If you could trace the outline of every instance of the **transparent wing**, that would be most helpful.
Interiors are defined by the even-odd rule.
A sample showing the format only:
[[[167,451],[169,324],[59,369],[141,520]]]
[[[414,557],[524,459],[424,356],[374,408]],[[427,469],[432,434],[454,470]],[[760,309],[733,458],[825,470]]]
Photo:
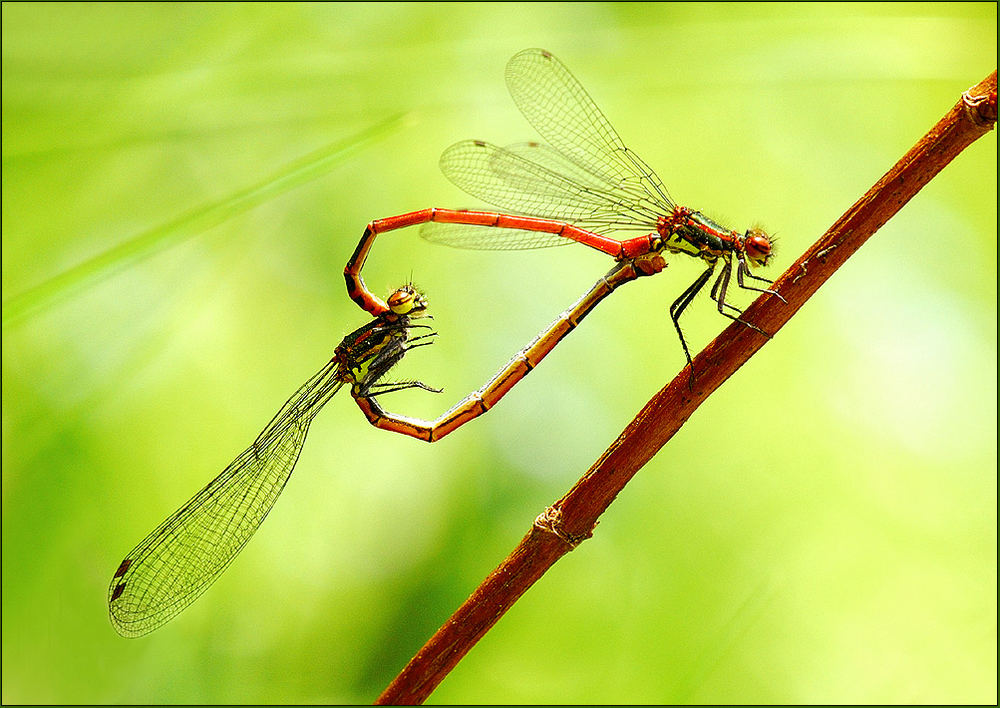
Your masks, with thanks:
[[[552,233],[536,232],[526,230],[472,225],[464,225],[434,222],[427,222],[420,226],[420,236],[428,241],[458,248],[482,250],[517,250],[541,248],[572,244],[573,240]]]
[[[283,489],[297,461],[310,424],[320,409],[343,384],[336,363],[332,360],[291,397],[249,448],[242,453],[217,477],[153,531],[124,559],[110,585],[108,599],[111,622],[122,636],[136,637],[150,632],[174,617],[202,594],[238,554],[264,520]]]
[[[571,162],[555,149],[544,143],[531,141],[513,144],[505,146],[505,150],[520,156],[553,172],[568,178],[577,184],[594,190],[613,191],[618,186],[603,175],[588,171],[586,168]]]
[[[505,73],[508,89],[516,105],[531,125],[553,148],[570,162],[627,192],[641,192],[654,203],[670,211],[674,204],[658,176],[643,160],[627,148],[610,123],[583,87],[562,63],[546,50],[529,49],[518,53],[508,62]]]
[[[440,167],[445,176],[466,192],[506,211],[569,222],[599,233],[625,229],[650,230],[655,228],[657,218],[664,213],[662,207],[652,203],[645,195],[609,187],[602,177],[567,161],[552,149],[530,144],[514,146],[511,150],[477,140],[466,140],[446,148],[440,159]],[[540,162],[529,158],[539,156]]]

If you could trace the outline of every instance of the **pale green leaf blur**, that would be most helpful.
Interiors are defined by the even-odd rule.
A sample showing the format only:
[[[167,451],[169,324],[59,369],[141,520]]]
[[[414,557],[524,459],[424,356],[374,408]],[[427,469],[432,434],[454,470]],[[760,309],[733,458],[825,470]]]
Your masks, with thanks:
[[[538,513],[567,490],[683,361],[666,309],[700,268],[676,256],[665,274],[626,286],[603,305],[493,412],[433,446],[374,430],[344,392],[317,418],[291,482],[255,538],[213,588],[173,622],[141,640],[121,639],[106,618],[106,589],[119,560],[153,527],[224,468],[365,316],[345,296],[342,270],[368,220],[429,206],[478,207],[436,171],[440,150],[464,137],[503,143],[536,138],[505,93],[503,65],[519,49],[544,46],[570,66],[630,146],[657,169],[676,200],[741,229],[758,222],[779,238],[774,274],[780,273],[960,98],[996,67],[996,4],[593,4],[49,5],[3,4],[3,328],[2,695],[4,703],[369,703],[449,614],[518,541]],[[996,133],[976,142],[882,229],[756,357],[707,402],[618,498],[589,540],[562,561],[505,616],[431,697],[449,703],[996,703]],[[464,252],[423,243],[411,229],[378,242],[365,276],[380,293],[411,279],[428,293],[440,338],[410,356],[395,375],[446,388],[441,396],[409,391],[383,399],[393,410],[432,417],[478,386],[611,266],[607,258],[581,247],[525,252]],[[703,297],[686,317],[686,334],[699,349],[727,325]]]

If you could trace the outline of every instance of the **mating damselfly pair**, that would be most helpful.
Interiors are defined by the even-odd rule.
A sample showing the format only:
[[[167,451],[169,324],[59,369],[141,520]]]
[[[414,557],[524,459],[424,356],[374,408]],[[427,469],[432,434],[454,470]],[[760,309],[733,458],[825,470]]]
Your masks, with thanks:
[[[756,326],[740,319],[741,310],[726,300],[732,274],[740,288],[779,296],[747,281],[771,282],[752,273],[750,268],[766,266],[772,255],[772,238],[756,227],[741,233],[725,228],[698,211],[675,204],[654,171],[624,143],[578,81],[550,52],[534,48],[516,54],[506,66],[507,85],[516,105],[545,141],[498,147],[477,139],[457,143],[443,152],[440,169],[462,190],[512,214],[432,208],[370,222],[344,270],[349,296],[375,319],[343,339],[332,360],[291,397],[250,447],[206,487],[147,536],[120,564],[107,593],[112,624],[124,636],[141,636],[166,622],[195,600],[232,561],[266,517],[291,474],[313,418],[339,387],[349,384],[357,404],[375,426],[428,441],[436,441],[494,406],[605,298],[621,284],[665,270],[667,254],[682,253],[705,262],[705,269],[670,306],[669,312],[690,368],[692,358],[678,319],[719,269],[710,291],[719,313],[766,335]],[[410,287],[398,289],[386,301],[372,294],[360,273],[378,234],[418,224],[427,240],[457,247],[500,250],[538,248],[579,242],[613,257],[616,265],[485,385],[432,422],[386,412],[375,397],[404,388],[435,390],[419,382],[383,383],[382,379],[408,349],[428,343],[433,333],[424,331],[425,299]]]
[[[533,48],[516,54],[508,63],[505,74],[510,95],[526,119],[547,142],[530,142],[500,147],[481,140],[464,140],[446,149],[439,160],[442,173],[464,191],[510,213],[430,208],[370,222],[344,271],[349,295],[360,307],[377,317],[387,306],[369,290],[360,274],[378,234],[420,224],[420,235],[429,241],[461,248],[500,250],[532,249],[580,243],[614,257],[616,265],[493,378],[433,422],[386,414],[371,400],[368,408],[380,415],[378,426],[428,441],[438,440],[490,408],[547,355],[591,310],[620,285],[640,277],[657,274],[666,268],[665,254],[682,253],[705,262],[704,270],[669,307],[669,315],[678,335],[693,380],[692,356],[678,320],[719,269],[709,293],[719,313],[769,337],[761,328],[740,318],[742,311],[726,300],[733,273],[740,288],[783,298],[774,291],[752,285],[747,281],[772,282],[753,274],[750,268],[767,266],[773,253],[773,239],[757,226],[742,233],[723,227],[702,213],[674,202],[656,173],[626,145],[580,83],[549,51]]]

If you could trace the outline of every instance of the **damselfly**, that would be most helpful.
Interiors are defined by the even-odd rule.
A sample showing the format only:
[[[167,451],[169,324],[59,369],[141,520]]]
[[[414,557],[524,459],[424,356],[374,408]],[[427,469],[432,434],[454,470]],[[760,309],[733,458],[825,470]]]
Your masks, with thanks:
[[[112,625],[122,636],[135,637],[148,633],[170,620],[200,596],[233,560],[267,516],[292,473],[312,420],[342,385],[349,384],[355,398],[365,398],[411,388],[440,392],[420,382],[385,383],[381,380],[409,349],[432,343],[433,333],[428,325],[414,321],[425,317],[426,299],[410,286],[403,286],[389,296],[385,313],[345,337],[335,350],[333,358],[288,400],[253,443],[210,483],[163,522],[126,556],[116,571],[107,594]]]
[[[376,316],[388,307],[367,288],[360,274],[377,234],[421,223],[421,236],[430,241],[463,248],[508,250],[548,247],[578,242],[613,256],[618,264],[489,382],[431,423],[384,412],[375,401],[357,400],[374,424],[428,441],[439,439],[494,405],[608,294],[621,284],[665,269],[664,253],[682,253],[704,261],[706,268],[668,308],[690,368],[693,361],[678,319],[722,264],[709,293],[720,314],[768,336],[761,328],[740,318],[742,311],[726,299],[734,267],[739,288],[781,296],[770,290],[749,285],[748,281],[773,282],[750,272],[752,267],[765,267],[771,258],[773,239],[757,226],[740,233],[722,226],[700,212],[675,204],[655,172],[625,144],[579,82],[549,51],[531,48],[515,55],[506,66],[506,79],[513,101],[547,144],[533,142],[500,147],[478,140],[461,141],[445,150],[439,164],[445,175],[467,193],[515,214],[439,209],[427,209],[371,222],[345,269],[348,293],[357,304]],[[643,233],[632,237],[614,236],[631,232]]]

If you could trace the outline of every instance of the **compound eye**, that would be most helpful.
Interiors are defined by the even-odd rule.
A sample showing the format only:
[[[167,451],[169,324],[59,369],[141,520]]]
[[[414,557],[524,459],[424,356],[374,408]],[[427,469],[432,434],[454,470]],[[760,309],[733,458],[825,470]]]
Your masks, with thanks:
[[[404,286],[394,291],[387,299],[387,304],[393,313],[401,315],[425,309],[426,303],[423,297],[411,286]]]
[[[758,265],[765,266],[772,252],[772,245],[770,237],[762,230],[754,228],[747,231],[744,238],[744,249],[749,259]]]

